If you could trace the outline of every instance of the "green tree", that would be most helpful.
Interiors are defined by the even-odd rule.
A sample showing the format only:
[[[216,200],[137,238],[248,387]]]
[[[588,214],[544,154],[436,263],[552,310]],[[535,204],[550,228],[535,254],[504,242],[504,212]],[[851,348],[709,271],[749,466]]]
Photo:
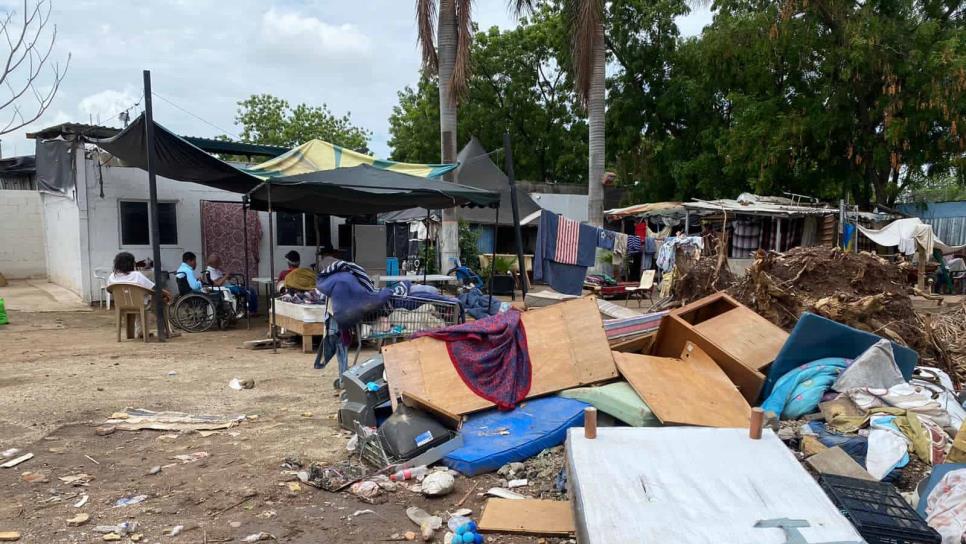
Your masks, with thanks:
[[[572,83],[556,61],[563,32],[559,17],[548,10],[540,10],[532,20],[522,19],[519,28],[502,32],[496,27],[477,33],[473,42],[472,73],[468,81],[467,98],[460,107],[461,121],[456,139],[460,146],[476,135],[490,151],[501,147],[504,132],[509,132],[514,151],[515,173],[521,179],[570,183],[582,181],[586,167],[586,123],[580,118]],[[408,87],[398,93],[399,101],[390,117],[390,144],[394,161],[431,162],[435,157],[438,117],[434,107],[438,100],[438,87],[431,79],[423,77],[415,90]]]
[[[243,142],[290,147],[294,147],[313,139],[320,139],[350,149],[362,152],[369,152],[367,147],[371,132],[353,124],[349,114],[338,117],[331,112],[326,105],[312,106],[301,104],[291,107],[287,101],[269,94],[257,94],[239,102],[235,122],[242,127],[241,138]]]

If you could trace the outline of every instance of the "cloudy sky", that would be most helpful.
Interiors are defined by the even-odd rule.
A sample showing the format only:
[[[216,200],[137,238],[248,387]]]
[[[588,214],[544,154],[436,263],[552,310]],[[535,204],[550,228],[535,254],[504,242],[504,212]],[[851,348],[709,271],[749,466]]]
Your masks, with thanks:
[[[388,119],[399,89],[417,82],[419,63],[412,0],[359,0],[350,3],[334,0],[296,0],[274,1],[156,0],[137,2],[98,0],[53,0],[52,22],[57,24],[58,37],[52,57],[62,61],[71,54],[70,70],[51,108],[31,127],[2,137],[2,156],[33,154],[33,143],[23,137],[28,130],[66,122],[90,122],[118,126],[117,113],[142,101],[142,69],[151,69],[155,94],[155,120],[180,134],[209,137],[224,133],[237,138],[238,127],[233,124],[237,101],[256,93],[270,93],[294,103],[325,104],[336,114],[351,112],[353,120],[374,133],[370,147],[379,158],[387,155]],[[481,27],[512,27],[516,21],[506,12],[506,2],[499,0],[476,0],[474,18]],[[695,34],[712,18],[704,9],[678,22],[685,34]],[[22,3],[0,0],[0,8],[22,10]]]

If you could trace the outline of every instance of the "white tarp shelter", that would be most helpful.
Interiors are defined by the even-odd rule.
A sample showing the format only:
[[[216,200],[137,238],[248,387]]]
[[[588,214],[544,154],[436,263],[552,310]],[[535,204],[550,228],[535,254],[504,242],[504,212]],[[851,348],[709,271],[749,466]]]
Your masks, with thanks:
[[[964,249],[966,245],[956,246],[950,246],[944,243],[935,236],[931,225],[923,222],[918,218],[898,219],[880,229],[869,229],[858,225],[858,230],[878,245],[889,247],[897,247],[898,251],[906,255],[916,254],[917,246],[923,248],[927,257],[931,257],[936,247],[945,255],[955,253]]]

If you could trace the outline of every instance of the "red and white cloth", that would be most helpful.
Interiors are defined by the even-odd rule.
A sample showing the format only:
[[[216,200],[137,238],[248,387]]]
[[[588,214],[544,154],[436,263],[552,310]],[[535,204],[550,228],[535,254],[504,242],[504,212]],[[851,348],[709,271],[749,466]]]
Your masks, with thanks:
[[[558,220],[558,228],[554,261],[559,263],[576,265],[577,263],[579,232],[580,223],[576,221],[560,216]]]

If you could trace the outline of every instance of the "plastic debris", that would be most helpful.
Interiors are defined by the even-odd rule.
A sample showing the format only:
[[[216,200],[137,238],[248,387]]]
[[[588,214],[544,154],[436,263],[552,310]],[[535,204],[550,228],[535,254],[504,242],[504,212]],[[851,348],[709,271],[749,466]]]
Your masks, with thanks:
[[[525,499],[526,497],[518,493],[508,490],[509,489],[495,487],[490,489],[486,491],[485,495],[501,498],[513,500],[518,500]]]
[[[183,531],[184,527],[183,525],[177,525],[166,531],[165,534],[166,536],[173,537],[178,535]]]
[[[182,461],[184,464],[196,462],[200,460],[205,459],[209,457],[209,453],[202,451],[189,454],[183,454],[174,456],[172,459]]]
[[[420,527],[420,534],[424,542],[432,540],[434,532],[442,527],[442,519],[438,516],[433,516],[429,514],[424,510],[418,507],[409,507],[406,511],[407,517],[414,523]]]
[[[512,489],[520,487],[525,487],[529,485],[528,479],[517,479],[515,480],[511,480],[507,482],[507,488]]]
[[[275,536],[269,533],[265,532],[260,532],[258,533],[250,534],[242,539],[242,542],[249,543],[262,541],[273,540],[277,540]]]
[[[252,389],[255,387],[255,382],[253,378],[249,378],[241,379],[236,377],[231,379],[229,383],[229,387],[235,390]]]
[[[12,542],[19,541],[21,537],[21,533],[14,531],[0,531],[0,542]]]
[[[146,500],[149,497],[146,495],[137,495],[137,496],[122,498],[117,500],[114,506],[116,508],[120,507],[124,507],[138,504]]]
[[[379,495],[381,489],[376,482],[369,480],[366,480],[355,483],[350,487],[350,491],[353,495],[366,500],[370,500]]]
[[[0,468],[11,468],[16,466],[34,457],[34,453],[28,453],[19,457],[9,460],[2,464],[0,464]]]
[[[0,458],[5,459],[12,457],[16,455],[20,452],[20,450],[16,448],[12,448],[5,450],[2,452],[0,452]]]
[[[88,501],[89,499],[89,495],[85,494],[81,496],[80,500],[73,504],[74,509],[75,508],[80,508],[84,506]]]
[[[73,517],[66,520],[67,526],[78,526],[82,525],[86,523],[90,520],[90,515],[86,513],[79,513]]]
[[[432,472],[424,478],[422,482],[422,491],[423,495],[434,497],[443,496],[447,495],[453,491],[455,484],[455,478],[447,471]]]

